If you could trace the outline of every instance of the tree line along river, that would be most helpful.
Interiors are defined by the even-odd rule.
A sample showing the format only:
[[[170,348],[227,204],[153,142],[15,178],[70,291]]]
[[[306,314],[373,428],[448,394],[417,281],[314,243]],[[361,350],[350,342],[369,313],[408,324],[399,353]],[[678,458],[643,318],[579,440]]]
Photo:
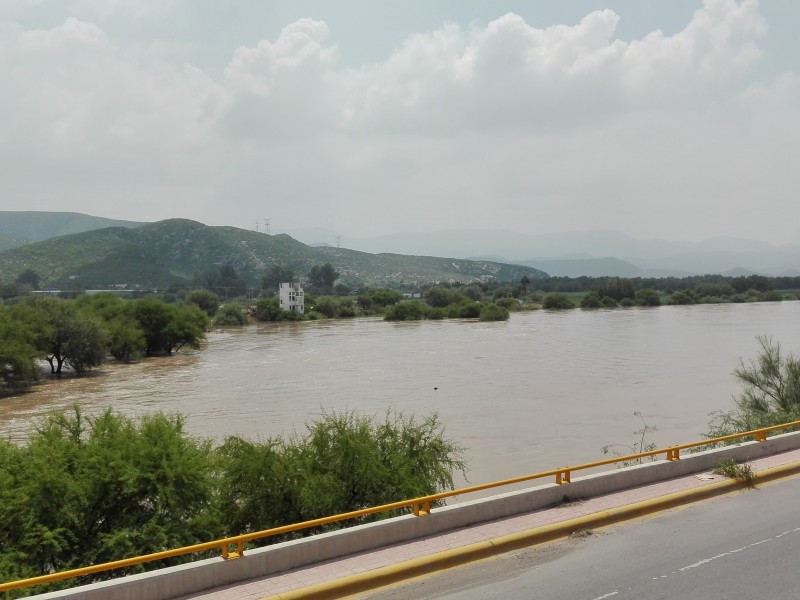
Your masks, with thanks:
[[[27,393],[4,398],[0,404],[0,432],[7,439],[22,443],[40,415],[80,402],[89,414],[110,405],[123,414],[135,415],[158,410],[184,413],[190,433],[220,441],[230,433],[257,439],[303,432],[304,423],[325,412],[351,410],[379,416],[392,409],[419,415],[438,411],[449,437],[464,445],[470,463],[469,482],[480,483],[603,458],[601,447],[607,444],[629,445],[636,441],[633,432],[643,424],[633,413],[641,412],[647,424],[657,428],[648,438],[660,447],[700,439],[712,411],[731,409],[739,386],[732,374],[740,359],[754,359],[758,350],[756,335],[770,335],[788,352],[800,352],[800,301],[682,306],[586,311],[581,310],[514,313],[509,321],[488,323],[454,320],[392,323],[372,318],[287,324],[263,324],[209,333],[206,347],[200,351],[128,364],[110,364],[85,377],[53,380]]]

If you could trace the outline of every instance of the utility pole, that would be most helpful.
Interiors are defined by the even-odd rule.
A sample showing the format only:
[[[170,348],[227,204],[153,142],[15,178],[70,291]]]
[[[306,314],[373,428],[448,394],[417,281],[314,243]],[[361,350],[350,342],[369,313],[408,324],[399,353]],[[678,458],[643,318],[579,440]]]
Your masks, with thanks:
[[[342,236],[341,235],[337,235],[336,238],[336,247],[339,248],[342,246],[340,245]]]

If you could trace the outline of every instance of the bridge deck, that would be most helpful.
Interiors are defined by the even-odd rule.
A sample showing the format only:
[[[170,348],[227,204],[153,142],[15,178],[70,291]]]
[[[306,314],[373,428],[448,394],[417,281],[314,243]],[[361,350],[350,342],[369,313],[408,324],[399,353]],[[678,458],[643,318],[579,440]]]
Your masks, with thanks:
[[[255,600],[269,597],[306,587],[357,575],[362,575],[381,568],[400,564],[427,556],[514,534],[661,497],[674,493],[700,489],[727,478],[709,472],[703,472],[609,494],[577,502],[486,523],[422,539],[361,553],[283,573],[182,597],[181,600]],[[757,473],[771,468],[800,462],[800,449],[750,461]]]

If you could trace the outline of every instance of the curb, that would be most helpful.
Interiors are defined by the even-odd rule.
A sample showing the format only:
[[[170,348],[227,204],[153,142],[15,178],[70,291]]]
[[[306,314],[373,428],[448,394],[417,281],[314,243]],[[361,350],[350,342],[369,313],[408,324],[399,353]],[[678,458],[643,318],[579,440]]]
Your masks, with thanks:
[[[747,484],[734,479],[729,479],[692,489],[674,493],[552,524],[476,543],[338,579],[265,597],[261,600],[329,600],[364,592],[416,577],[429,574],[538,544],[566,537],[577,531],[606,526],[652,514],[745,488]],[[770,468],[757,473],[756,484],[800,474],[800,462]]]

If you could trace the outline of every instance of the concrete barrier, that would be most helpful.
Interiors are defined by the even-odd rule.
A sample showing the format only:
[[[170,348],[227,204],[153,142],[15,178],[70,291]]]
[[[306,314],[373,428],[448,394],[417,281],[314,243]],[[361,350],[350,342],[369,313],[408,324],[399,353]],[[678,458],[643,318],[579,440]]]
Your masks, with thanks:
[[[568,500],[584,499],[711,469],[721,462],[732,459],[741,462],[800,448],[800,431],[773,437],[764,442],[747,442],[732,446],[685,455],[678,461],[661,460],[631,467],[573,478],[571,483],[562,485],[551,483],[435,509],[428,516],[407,515],[247,551],[243,557],[230,560],[214,558],[52,593],[33,596],[41,600],[63,598],[79,600],[164,600],[265,576],[364,551],[556,505]]]

